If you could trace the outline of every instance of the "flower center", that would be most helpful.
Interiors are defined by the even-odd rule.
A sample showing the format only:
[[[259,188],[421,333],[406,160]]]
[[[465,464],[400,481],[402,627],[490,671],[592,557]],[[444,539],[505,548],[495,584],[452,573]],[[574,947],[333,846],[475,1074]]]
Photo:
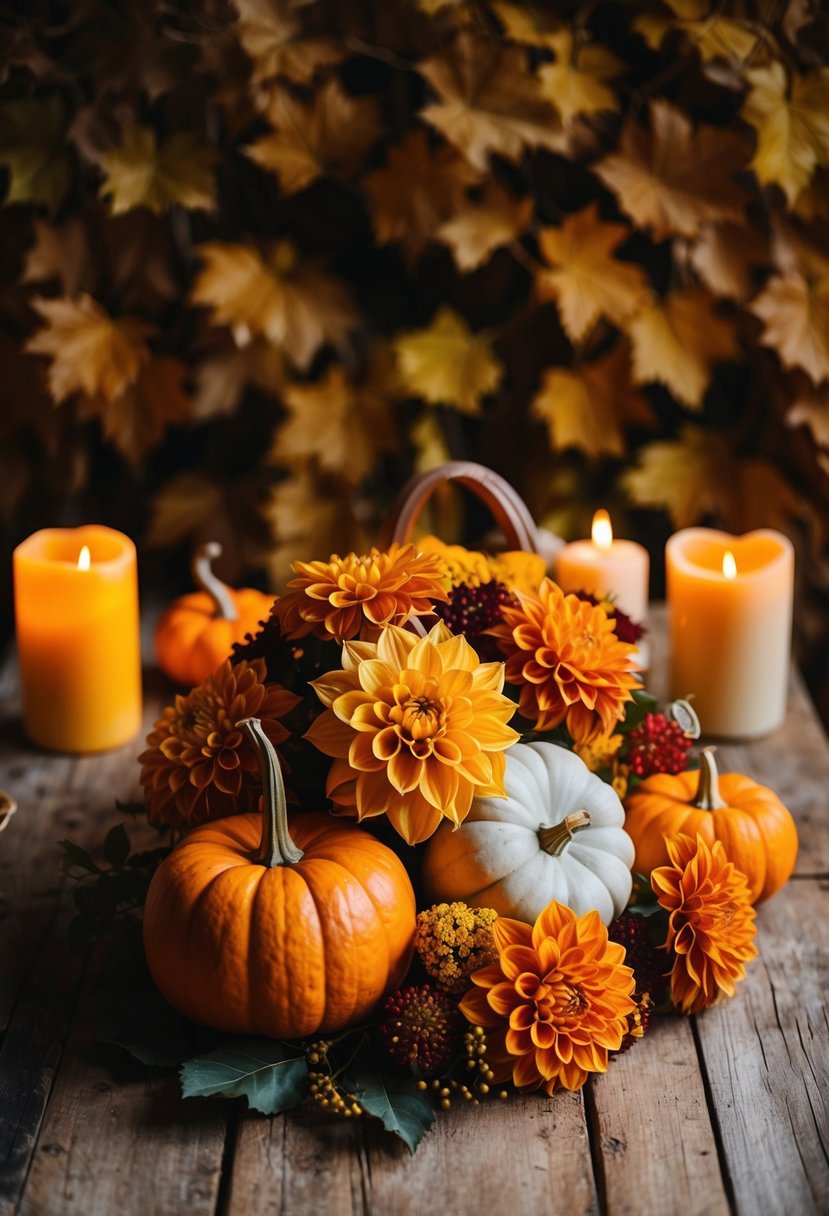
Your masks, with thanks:
[[[399,728],[401,736],[407,742],[417,741],[434,736],[442,729],[444,718],[443,709],[440,703],[427,695],[411,696],[403,706]]]
[[[565,982],[560,985],[556,995],[556,1013],[560,1016],[577,1016],[584,1012],[589,1006],[589,1000],[579,986]]]

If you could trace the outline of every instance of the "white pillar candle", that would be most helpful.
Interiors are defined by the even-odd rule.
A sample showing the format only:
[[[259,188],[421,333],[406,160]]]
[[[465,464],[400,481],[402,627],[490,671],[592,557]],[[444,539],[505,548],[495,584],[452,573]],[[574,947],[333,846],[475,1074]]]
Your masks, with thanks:
[[[671,696],[679,697],[691,695],[705,735],[748,739],[764,735],[780,727],[785,717],[791,642],[794,574],[794,550],[788,538],[772,530],[758,530],[739,537],[711,529],[693,528],[677,532],[666,545],[667,596],[670,610]]]
[[[585,591],[599,598],[611,598],[621,611],[638,624],[644,624],[647,616],[649,569],[649,555],[645,548],[633,541],[614,539],[610,519],[606,511],[598,511],[593,519],[592,539],[572,542],[564,546],[557,555],[555,567],[557,584],[566,592]]]

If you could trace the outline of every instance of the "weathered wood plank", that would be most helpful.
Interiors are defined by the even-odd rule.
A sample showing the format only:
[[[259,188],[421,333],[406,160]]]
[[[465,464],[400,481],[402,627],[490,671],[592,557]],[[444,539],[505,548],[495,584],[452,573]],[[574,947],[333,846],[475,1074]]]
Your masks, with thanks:
[[[826,1014],[829,967],[826,926],[829,915],[829,883],[806,879],[794,882],[758,910],[760,956],[749,965],[747,978],[732,1001],[709,1010],[696,1021],[715,1112],[738,1211],[743,1216],[777,1216],[781,1213],[815,1216],[829,1212],[829,1019]]]
[[[595,1122],[596,1146],[600,1156],[605,1206],[607,1216],[637,1216],[641,1213],[673,1212],[688,1216],[727,1216],[729,1208],[725,1185],[719,1169],[716,1142],[699,1067],[690,1022],[678,1017],[655,1018],[645,1039],[612,1063],[607,1074],[590,1080],[590,1100]]]

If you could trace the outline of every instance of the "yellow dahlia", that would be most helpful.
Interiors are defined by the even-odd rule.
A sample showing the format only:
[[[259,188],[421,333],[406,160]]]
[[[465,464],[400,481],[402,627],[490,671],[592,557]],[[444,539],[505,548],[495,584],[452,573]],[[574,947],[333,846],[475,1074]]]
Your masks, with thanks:
[[[575,595],[565,595],[557,585],[545,577],[535,595],[517,594],[518,604],[501,606],[502,623],[490,631],[506,657],[506,681],[520,687],[520,712],[543,733],[563,723],[579,747],[611,732],[616,722],[623,720],[632,689],[640,684],[630,665],[635,647],[618,639],[613,622],[600,607],[587,603]]]
[[[682,1012],[688,1014],[700,1012],[724,996],[732,996],[737,982],[745,977],[745,963],[755,956],[756,914],[745,877],[728,859],[720,840],[709,846],[699,834],[695,840],[683,833],[665,839],[671,864],[651,871],[651,884],[660,905],[670,912],[668,935],[663,946],[675,956],[670,976],[672,1002]]]
[[[482,1026],[486,1032],[487,1059],[498,1083],[511,1078],[516,1086],[528,1089],[544,1088],[549,1095],[558,1087],[573,1091],[581,1087],[590,1072],[606,1072],[609,1052],[618,1050],[628,1029],[628,1017],[635,1011],[633,970],[625,964],[625,947],[609,940],[607,931],[596,910],[579,917],[569,908],[553,900],[541,913],[533,926],[498,916],[491,929],[499,961],[472,974],[473,985],[458,1007],[471,1024]]]
[[[445,570],[437,555],[418,553],[414,546],[392,544],[386,551],[372,548],[368,554],[331,555],[329,561],[297,562],[292,566],[296,576],[288,583],[286,593],[278,600],[275,610],[284,634],[288,638],[302,637],[312,632],[324,639],[332,637],[341,642],[392,623],[403,624],[409,617],[432,614],[434,601],[446,601]]]
[[[260,718],[266,734],[276,746],[290,735],[280,720],[301,699],[277,684],[265,682],[265,660],[259,657],[251,662],[225,663],[185,696],[177,695],[174,704],[166,708],[146,741],[149,747],[137,758],[142,765],[141,776],[150,822],[180,828],[256,808],[260,791],[260,763],[246,735],[235,723],[251,715]]]
[[[359,819],[386,814],[397,831],[411,845],[429,838],[444,816],[457,825],[467,816],[474,794],[505,796],[503,751],[520,737],[507,723],[515,711],[515,704],[502,694],[504,676],[503,663],[481,663],[475,650],[461,636],[454,636],[439,622],[424,639],[397,626],[386,626],[377,642],[348,642],[343,648],[343,668],[311,682],[326,709],[317,717],[306,735],[321,752],[335,758],[328,777],[327,793],[344,814],[356,814]]]

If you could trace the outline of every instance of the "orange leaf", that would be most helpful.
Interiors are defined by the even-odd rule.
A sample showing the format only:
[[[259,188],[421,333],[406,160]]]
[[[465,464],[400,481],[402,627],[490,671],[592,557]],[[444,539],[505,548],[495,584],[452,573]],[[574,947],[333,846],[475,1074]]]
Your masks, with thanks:
[[[601,111],[616,111],[619,107],[618,96],[606,83],[625,71],[625,65],[603,46],[590,43],[575,48],[572,31],[564,30],[548,36],[547,44],[555,53],[555,62],[541,66],[538,73],[542,93],[555,107],[566,125],[579,115],[589,115]]]
[[[102,395],[82,400],[81,417],[99,417],[104,434],[133,466],[137,466],[144,454],[161,440],[169,425],[184,425],[191,420],[191,405],[183,389],[184,365],[177,359],[161,356],[143,363],[134,384],[129,385],[120,396],[110,399]]]
[[[692,408],[700,407],[711,377],[712,363],[736,357],[738,350],[732,321],[716,314],[714,298],[702,288],[693,288],[671,294],[663,300],[656,300],[629,323],[628,330],[633,346],[633,379],[635,383],[661,381],[679,401]]]

